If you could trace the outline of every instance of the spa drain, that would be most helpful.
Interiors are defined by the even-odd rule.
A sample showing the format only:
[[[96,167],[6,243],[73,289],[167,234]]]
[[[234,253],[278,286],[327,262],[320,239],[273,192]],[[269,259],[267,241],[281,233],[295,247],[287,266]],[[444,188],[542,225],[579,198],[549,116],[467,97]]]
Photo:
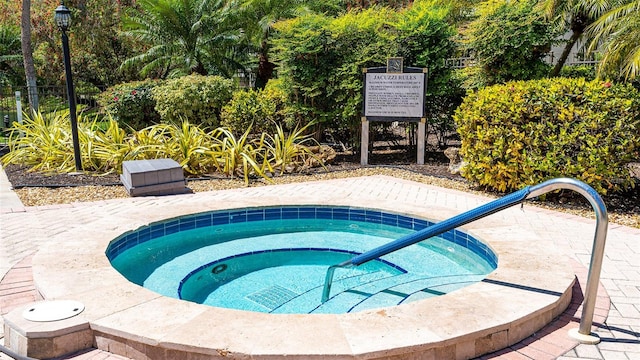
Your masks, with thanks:
[[[283,304],[298,296],[298,294],[290,290],[280,286],[275,285],[246,296],[246,298],[266,308],[271,311],[277,308]]]

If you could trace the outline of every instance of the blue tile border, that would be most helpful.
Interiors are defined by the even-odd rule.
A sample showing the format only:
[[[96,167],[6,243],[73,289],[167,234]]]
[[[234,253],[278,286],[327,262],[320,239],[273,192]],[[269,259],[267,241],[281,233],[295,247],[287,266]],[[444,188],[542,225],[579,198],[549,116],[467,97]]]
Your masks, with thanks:
[[[114,260],[118,255],[134,246],[150,240],[182,231],[227,224],[274,220],[320,219],[331,220],[346,220],[394,226],[418,231],[434,224],[427,220],[376,210],[350,207],[314,206],[289,206],[239,209],[214,211],[183,216],[151,224],[126,233],[111,241],[106,251],[109,261]],[[493,267],[497,267],[497,257],[489,246],[460,230],[451,230],[441,235],[442,238],[469,249],[484,259]]]

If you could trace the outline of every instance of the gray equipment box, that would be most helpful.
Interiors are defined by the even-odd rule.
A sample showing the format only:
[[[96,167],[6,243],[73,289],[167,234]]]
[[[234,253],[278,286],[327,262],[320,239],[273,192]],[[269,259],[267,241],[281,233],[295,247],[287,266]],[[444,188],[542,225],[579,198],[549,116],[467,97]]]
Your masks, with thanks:
[[[190,192],[186,185],[182,167],[175,161],[171,159],[155,159],[151,160],[145,160],[123,161],[123,172],[120,178],[130,196],[160,195],[179,194]]]

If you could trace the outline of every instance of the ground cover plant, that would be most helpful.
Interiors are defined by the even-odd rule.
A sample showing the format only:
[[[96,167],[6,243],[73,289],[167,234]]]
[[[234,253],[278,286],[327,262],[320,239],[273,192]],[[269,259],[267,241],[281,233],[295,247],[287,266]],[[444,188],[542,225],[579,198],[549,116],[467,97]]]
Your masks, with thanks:
[[[304,133],[307,127],[287,132],[279,125],[275,125],[275,134],[264,133],[257,137],[250,137],[250,128],[238,138],[227,128],[220,127],[210,131],[186,121],[179,123],[156,124],[137,131],[127,132],[112,117],[106,124],[97,122],[97,116],[92,122],[80,115],[79,120],[79,130],[80,150],[84,171],[98,174],[121,173],[123,161],[144,159],[171,158],[180,164],[187,175],[202,176],[218,172],[229,177],[243,177],[247,185],[252,177],[268,179],[274,175],[301,169],[312,163],[307,160],[312,158],[321,162],[308,146],[317,145],[312,138]],[[32,117],[27,116],[23,124],[15,123],[9,141],[10,151],[0,159],[3,164],[18,164],[30,167],[33,171],[66,173],[74,171],[73,144],[67,111],[50,118],[37,114]]]

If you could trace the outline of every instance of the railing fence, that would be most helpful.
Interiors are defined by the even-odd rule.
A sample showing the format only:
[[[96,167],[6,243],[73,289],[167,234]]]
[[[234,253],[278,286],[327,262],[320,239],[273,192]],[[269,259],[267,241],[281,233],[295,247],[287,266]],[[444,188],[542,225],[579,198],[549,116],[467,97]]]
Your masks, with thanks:
[[[26,86],[18,87],[10,86],[0,87],[0,128],[3,129],[19,119],[17,102],[18,98],[15,93],[20,92],[20,104],[23,113],[30,113],[31,111],[28,89]],[[68,109],[68,95],[65,86],[38,86],[37,89],[40,112],[44,115],[54,112],[58,110]],[[99,94],[99,90],[93,91],[79,91],[76,88],[76,104],[83,105],[87,109],[91,109],[97,107],[96,95]]]

